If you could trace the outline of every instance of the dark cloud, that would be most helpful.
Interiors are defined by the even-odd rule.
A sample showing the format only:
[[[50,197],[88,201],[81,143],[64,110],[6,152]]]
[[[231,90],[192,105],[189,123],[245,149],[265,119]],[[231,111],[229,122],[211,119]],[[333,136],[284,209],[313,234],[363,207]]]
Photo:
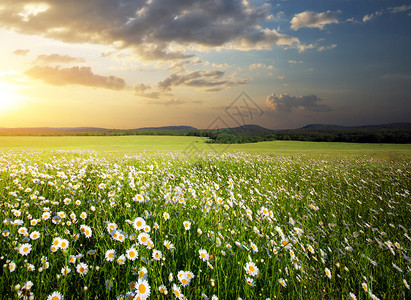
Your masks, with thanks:
[[[133,88],[135,92],[135,96],[136,95],[146,98],[154,99],[158,99],[161,93],[158,91],[153,91],[151,87],[151,86],[144,84],[136,84]]]
[[[51,54],[49,55],[39,55],[34,62],[36,64],[41,64],[60,63],[81,63],[85,62],[85,60],[81,58],[74,57],[66,55],[55,54]]]
[[[13,51],[13,54],[22,56],[26,56],[30,51],[29,49],[15,49],[17,50]]]
[[[60,86],[69,85],[79,85],[105,88],[115,90],[120,90],[126,88],[126,84],[123,78],[112,76],[105,76],[94,74],[90,67],[80,67],[76,66],[71,68],[62,68],[58,66],[53,67],[49,66],[35,66],[24,73],[24,74],[33,78],[40,79],[49,84]]]
[[[332,110],[326,105],[321,103],[324,100],[315,95],[301,96],[297,97],[295,96],[291,96],[287,94],[283,94],[277,95],[273,93],[273,94],[267,97],[265,102],[268,109],[271,110],[286,112],[290,112],[294,109],[301,109],[314,112],[324,112]]]
[[[152,88],[148,85],[142,84],[137,84],[134,86],[134,90],[137,92],[143,92],[149,89],[150,89]]]
[[[91,43],[109,45],[114,45],[120,48],[132,48],[141,56],[147,59],[180,59],[190,57],[186,52],[187,46],[198,47],[224,47],[236,49],[248,49],[269,48],[274,45],[295,46],[301,44],[297,38],[278,33],[276,30],[263,27],[264,23],[270,15],[270,5],[266,3],[259,6],[252,6],[248,1],[236,0],[150,0],[74,0],[70,1],[50,0],[44,0],[40,2],[34,2],[30,0],[2,0],[0,6],[0,28],[8,28],[24,34],[39,35],[70,43]]]
[[[204,88],[208,91],[216,91],[220,90],[225,87],[237,86],[246,83],[246,79],[237,79],[233,80],[223,79],[225,72],[221,71],[193,71],[193,72],[182,74],[176,73],[172,74],[168,77],[158,83],[159,89],[163,91],[170,91],[173,87],[180,86],[187,86],[200,88]]]

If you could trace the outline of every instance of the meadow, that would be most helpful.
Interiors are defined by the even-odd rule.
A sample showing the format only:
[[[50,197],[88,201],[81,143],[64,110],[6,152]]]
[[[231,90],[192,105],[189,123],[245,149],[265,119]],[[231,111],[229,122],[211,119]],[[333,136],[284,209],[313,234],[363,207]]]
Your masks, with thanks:
[[[40,137],[0,137],[0,208],[2,212],[0,254],[0,294],[6,299],[174,299],[409,299],[411,278],[410,195],[411,182],[410,145],[315,143],[277,141],[254,144],[209,146],[200,137],[151,137]]]

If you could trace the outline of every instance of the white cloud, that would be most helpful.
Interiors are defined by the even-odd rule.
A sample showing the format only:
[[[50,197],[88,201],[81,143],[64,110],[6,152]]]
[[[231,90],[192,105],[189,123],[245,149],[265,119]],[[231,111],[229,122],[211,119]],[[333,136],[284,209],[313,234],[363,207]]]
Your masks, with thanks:
[[[322,51],[334,49],[337,47],[337,44],[333,44],[326,46],[322,46],[318,47],[318,51],[322,52],[320,51]]]
[[[311,28],[317,28],[323,30],[326,25],[331,24],[338,24],[339,22],[337,16],[341,11],[334,11],[336,12],[328,11],[319,13],[312,11],[306,11],[301,13],[295,14],[291,21],[290,20],[291,25],[291,29],[296,30],[304,27]]]
[[[90,67],[80,67],[76,66],[71,68],[62,68],[58,66],[53,67],[49,66],[35,66],[27,71],[23,74],[33,78],[40,79],[49,84],[58,86],[73,85],[80,85],[94,87],[98,87],[115,90],[121,90],[127,88],[124,79],[113,76],[104,76],[93,73]]]
[[[249,67],[250,70],[264,69],[265,70],[274,70],[274,66],[272,65],[268,65],[260,63],[254,63],[256,64],[251,64]]]
[[[376,11],[378,12],[371,13],[373,14],[365,15],[362,20],[364,23],[367,22],[368,22],[376,18],[377,17],[382,15],[382,12],[380,11]]]
[[[398,13],[405,12],[409,10],[411,10],[411,5],[400,5],[402,6],[390,7],[387,9],[392,13]]]

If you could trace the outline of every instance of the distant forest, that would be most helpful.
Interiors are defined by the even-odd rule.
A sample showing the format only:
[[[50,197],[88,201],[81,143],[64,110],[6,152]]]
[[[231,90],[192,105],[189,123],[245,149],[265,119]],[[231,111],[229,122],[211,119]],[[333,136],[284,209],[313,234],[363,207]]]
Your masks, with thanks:
[[[352,127],[335,125],[319,124],[308,125],[301,128],[284,130],[272,130],[256,125],[245,125],[233,128],[213,129],[199,129],[189,126],[178,126],[152,127],[133,129],[111,129],[87,127],[71,128],[0,128],[0,136],[115,136],[138,135],[157,135],[180,136],[195,136],[208,138],[207,143],[237,144],[240,143],[251,143],[263,141],[284,140],[325,142],[379,143],[411,143],[411,123],[394,123],[392,124],[361,126]]]

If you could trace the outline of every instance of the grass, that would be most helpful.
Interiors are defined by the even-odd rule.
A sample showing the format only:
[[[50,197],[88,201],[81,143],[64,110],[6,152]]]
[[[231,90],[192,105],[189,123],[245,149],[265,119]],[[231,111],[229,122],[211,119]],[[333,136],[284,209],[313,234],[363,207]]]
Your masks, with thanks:
[[[216,144],[209,144],[205,143],[206,139],[197,137],[167,136],[147,136],[97,137],[92,137],[0,137],[0,149],[7,150],[41,150],[48,151],[60,149],[74,150],[77,149],[128,153],[149,152],[180,152],[184,151],[188,152],[196,150],[200,152],[212,153],[225,151],[232,152],[261,153],[288,154],[287,153],[355,153],[400,153],[404,154],[411,153],[411,144],[370,144],[348,143],[325,143],[290,141],[274,141],[245,144],[222,145]]]
[[[36,299],[50,299],[54,296],[66,299],[173,299],[178,292],[189,299],[213,298],[233,299],[347,299],[351,293],[358,299],[409,299],[411,295],[409,287],[411,266],[410,209],[411,171],[409,145],[381,145],[291,142],[283,141],[229,146],[224,153],[197,153],[189,157],[179,152],[193,146],[205,152],[209,146],[200,139],[191,137],[144,137],[40,137],[0,138],[0,210],[3,217],[0,227],[0,293],[5,300],[32,293]],[[109,257],[110,249],[116,252],[112,261]],[[138,252],[137,259],[130,255],[131,251]],[[68,267],[68,274],[63,274],[62,269]]]

